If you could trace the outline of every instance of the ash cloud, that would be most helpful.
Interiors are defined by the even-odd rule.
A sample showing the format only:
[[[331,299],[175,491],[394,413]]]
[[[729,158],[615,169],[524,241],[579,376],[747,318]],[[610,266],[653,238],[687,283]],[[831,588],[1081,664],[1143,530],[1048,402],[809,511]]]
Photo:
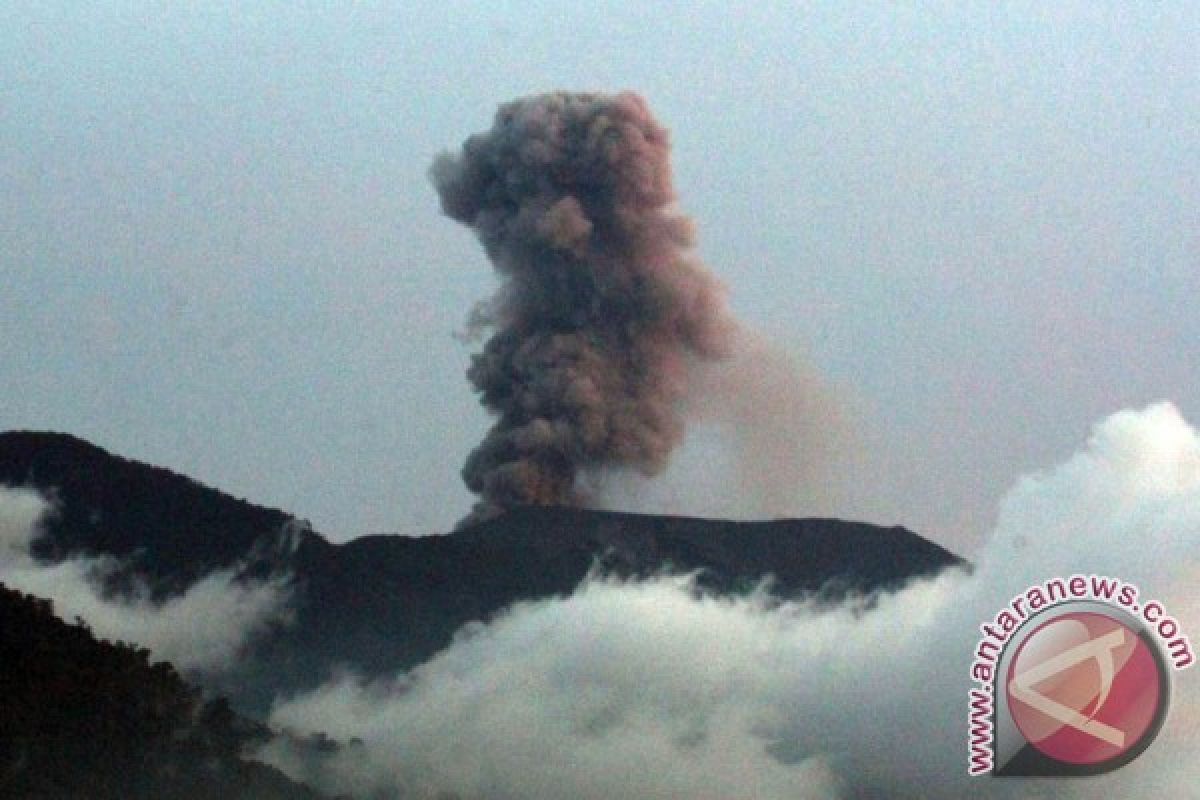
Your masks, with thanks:
[[[585,475],[581,481],[594,507],[633,512],[745,519],[816,516],[865,519],[887,518],[874,500],[885,494],[878,447],[865,448],[864,415],[844,388],[831,386],[801,354],[744,325],[735,330],[727,357],[696,365],[690,375],[690,391],[682,406],[687,425],[686,436],[665,471],[649,480],[632,470],[612,469]]]
[[[844,393],[829,385],[799,353],[786,350],[762,334],[743,327],[736,334],[730,357],[701,366],[696,372],[696,388],[687,404],[689,423],[714,434],[715,450],[697,466],[712,477],[698,476],[710,503],[722,503],[709,514],[750,518],[827,515],[851,518],[871,518],[855,507],[852,489],[860,480],[867,453],[859,436],[861,420]]]
[[[38,491],[0,487],[0,583],[53,601],[56,614],[67,621],[81,617],[99,638],[134,643],[149,648],[157,658],[172,661],[179,669],[214,677],[233,666],[256,636],[291,619],[289,580],[284,575],[260,582],[240,579],[237,567],[215,571],[196,581],[183,593],[155,603],[148,588],[135,583],[131,592],[113,596],[103,588],[107,577],[121,572],[121,562],[111,557],[72,556],[60,562],[46,563],[34,559],[30,547],[41,533],[43,519],[54,513],[53,506]]]
[[[1158,741],[1133,763],[1109,775],[1080,781],[971,779],[966,776],[966,698],[978,627],[1027,586],[1058,574],[1105,572],[1132,581],[1160,600],[1193,637],[1200,631],[1200,608],[1194,588],[1200,569],[1200,438],[1171,405],[1117,413],[1097,426],[1086,448],[1059,466],[1021,478],[1002,503],[1000,522],[971,574],[957,569],[876,598],[859,598],[834,608],[774,601],[765,590],[746,598],[699,595],[686,575],[629,584],[597,577],[568,597],[518,605],[487,625],[472,626],[434,660],[391,680],[371,682],[344,675],[313,692],[276,703],[270,722],[300,733],[320,731],[362,743],[320,761],[307,760],[281,741],[259,755],[293,775],[331,789],[378,797],[539,798],[902,798],[1132,796],[1192,796],[1200,776],[1192,753],[1200,730],[1200,688],[1193,670],[1175,675],[1172,708]]]
[[[441,155],[430,171],[445,214],[474,230],[504,284],[471,315],[471,328],[491,334],[468,370],[468,379],[496,420],[482,443],[469,455],[462,474],[467,487],[481,497],[467,523],[521,504],[578,504],[584,500],[577,478],[588,470],[616,467],[657,475],[684,434],[680,404],[687,391],[690,364],[724,356],[736,326],[726,308],[722,286],[692,253],[692,224],[676,208],[670,172],[668,135],[638,95],[552,93],[525,98],[500,106],[491,129],[468,138],[458,153]]]

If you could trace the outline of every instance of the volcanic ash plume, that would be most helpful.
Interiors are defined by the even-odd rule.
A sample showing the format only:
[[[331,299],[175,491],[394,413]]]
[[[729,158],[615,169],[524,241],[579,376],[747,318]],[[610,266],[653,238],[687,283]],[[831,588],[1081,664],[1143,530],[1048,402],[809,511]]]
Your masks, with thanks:
[[[639,96],[555,93],[521,99],[500,107],[491,130],[468,138],[460,153],[441,155],[430,171],[445,213],[475,231],[504,282],[495,296],[472,314],[472,326],[492,333],[466,374],[486,407],[497,416],[492,428],[464,465],[463,479],[481,498],[468,522],[521,504],[578,504],[576,479],[582,470],[616,466],[631,467],[649,476],[660,472],[683,433],[679,405],[687,384],[689,361],[714,359],[726,353],[735,327],[726,310],[722,286],[691,253],[692,226],[673,206],[668,137]]]

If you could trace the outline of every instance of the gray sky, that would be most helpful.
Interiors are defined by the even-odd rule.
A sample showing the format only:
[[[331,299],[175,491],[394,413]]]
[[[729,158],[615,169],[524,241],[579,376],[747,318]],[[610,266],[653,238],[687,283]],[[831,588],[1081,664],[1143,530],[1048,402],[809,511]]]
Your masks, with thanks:
[[[358,4],[351,10],[292,3],[208,3],[199,11],[162,3],[0,10],[0,427],[67,430],[127,456],[168,466],[235,494],[307,517],[335,540],[378,530],[417,533],[447,529],[470,506],[457,470],[487,424],[462,375],[470,350],[451,336],[496,282],[471,234],[441,216],[425,172],[436,153],[489,126],[495,105],[519,95],[559,88],[640,91],[672,132],[679,203],[697,221],[700,254],[727,284],[740,317],[809,359],[854,402],[887,470],[872,501],[835,511],[908,526],[968,553],[991,524],[996,499],[1019,475],[1077,450],[1094,422],[1114,410],[1169,398],[1195,423],[1200,419],[1200,270],[1200,10],[1193,4],[925,4],[919,11],[864,4],[748,4],[735,16],[725,5],[509,3]]]

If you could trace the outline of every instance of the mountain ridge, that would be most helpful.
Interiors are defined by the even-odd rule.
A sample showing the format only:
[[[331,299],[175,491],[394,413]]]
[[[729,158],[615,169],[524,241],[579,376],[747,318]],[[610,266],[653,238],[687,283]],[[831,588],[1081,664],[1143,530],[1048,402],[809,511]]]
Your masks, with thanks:
[[[772,592],[783,598],[879,591],[966,562],[907,529],[831,519],[784,519],[746,522],[543,506],[526,506],[451,533],[413,537],[379,533],[335,544],[283,511],[257,506],[173,472],[116,456],[67,433],[0,433],[0,484],[27,486],[55,496],[56,509],[34,554],[49,562],[76,552],[120,557],[162,597],[178,592],[212,570],[238,567],[247,579],[285,572],[293,577],[295,624],[271,632],[238,670],[231,692],[239,707],[262,712],[278,692],[295,692],[321,684],[335,668],[346,667],[369,677],[394,674],[415,666],[450,644],[456,631],[468,623],[488,620],[515,603],[569,594],[593,573],[640,579],[664,572],[695,573],[700,591],[745,592],[770,580]]]
[[[325,796],[286,777],[281,771],[243,756],[248,747],[275,735],[267,727],[239,718],[222,698],[202,700],[200,691],[186,684],[169,662],[151,662],[149,651],[129,644],[99,640],[86,625],[62,621],[50,601],[10,589],[0,581],[0,711],[0,796],[30,800],[85,797],[105,800],[325,800]]]

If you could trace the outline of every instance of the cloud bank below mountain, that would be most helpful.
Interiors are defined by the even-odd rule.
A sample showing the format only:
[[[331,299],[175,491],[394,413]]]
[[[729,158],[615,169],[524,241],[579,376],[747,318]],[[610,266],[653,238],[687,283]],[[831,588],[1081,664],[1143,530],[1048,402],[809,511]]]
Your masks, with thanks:
[[[966,702],[969,666],[980,624],[1027,586],[1055,575],[1094,572],[1122,577],[1162,600],[1186,631],[1200,630],[1200,608],[1193,589],[1200,570],[1200,438],[1171,405],[1113,414],[1097,426],[1084,449],[1055,468],[1023,477],[1003,500],[998,525],[972,573],[955,569],[883,596],[853,599],[833,608],[776,600],[764,589],[746,598],[701,595],[686,575],[623,583],[597,576],[568,597],[520,604],[493,621],[464,629],[449,648],[416,669],[381,682],[341,674],[316,691],[277,702],[270,722],[301,734],[319,731],[361,743],[314,761],[279,741],[259,755],[294,776],[332,790],[406,797],[722,798],[1056,796],[1089,793],[1186,795],[1200,777],[1188,753],[1200,732],[1200,703],[1194,674],[1177,674],[1172,709],[1159,740],[1131,766],[1087,782],[969,779],[966,774]]]
[[[237,566],[212,572],[192,584],[185,592],[154,603],[147,588],[135,581],[130,592],[112,595],[104,589],[105,579],[119,571],[122,564],[114,558],[74,555],[57,563],[41,563],[29,552],[53,506],[40,493],[27,489],[0,487],[0,582],[27,593],[53,600],[56,613],[64,619],[82,618],[99,638],[134,643],[150,649],[156,658],[169,660],[182,670],[217,674],[232,665],[254,638],[274,625],[289,622],[291,590],[284,575],[264,581],[247,581],[239,577]]]

